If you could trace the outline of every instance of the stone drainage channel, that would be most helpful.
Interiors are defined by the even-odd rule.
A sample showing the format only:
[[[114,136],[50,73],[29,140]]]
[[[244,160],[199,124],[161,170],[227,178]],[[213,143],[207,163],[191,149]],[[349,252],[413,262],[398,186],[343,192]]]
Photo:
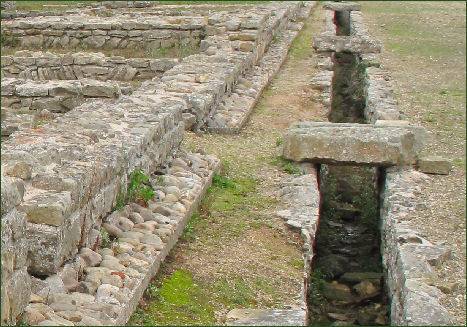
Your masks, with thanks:
[[[321,164],[318,168],[318,183],[321,197],[319,225],[316,236],[314,248],[315,255],[312,262],[308,291],[309,317],[311,326],[324,324],[343,325],[355,324],[362,325],[386,325],[388,321],[388,309],[386,296],[384,290],[383,270],[380,247],[379,185],[381,171],[378,167],[373,167],[327,164]],[[355,54],[337,53],[334,56],[334,75],[332,87],[332,98],[329,120],[334,123],[363,123],[363,107],[365,102],[362,98],[363,81],[359,76],[357,58]]]
[[[318,168],[318,182],[321,200],[319,224],[314,247],[315,255],[312,262],[308,291],[309,315],[310,325],[330,324],[335,325],[388,325],[388,306],[385,292],[380,244],[381,239],[379,230],[380,222],[379,212],[380,168],[371,167],[329,164],[320,164]],[[331,89],[331,108],[327,118],[333,123],[365,123],[364,112],[365,103],[364,94],[364,77],[358,54],[342,52],[336,52],[332,56],[334,74]],[[350,33],[349,11],[335,11],[334,22],[336,26],[336,35],[347,37]]]
[[[440,304],[441,292],[426,281],[429,276],[434,276],[433,267],[441,265],[450,255],[450,248],[432,244],[411,228],[407,221],[418,205],[417,196],[424,173],[445,174],[450,171],[428,169],[426,163],[434,163],[433,159],[420,157],[420,150],[426,137],[423,128],[410,125],[401,119],[389,85],[381,78],[383,74],[376,55],[381,49],[380,43],[369,36],[363,24],[359,4],[347,2],[325,3],[325,31],[314,39],[313,45],[321,58],[317,65],[325,70],[316,75],[312,82],[313,87],[319,90],[319,98],[328,110],[329,123],[301,122],[290,127],[284,138],[283,153],[285,158],[302,163],[305,175],[295,178],[283,188],[281,195],[289,208],[277,213],[291,226],[300,229],[304,240],[305,279],[304,286],[308,325],[329,325],[336,326],[359,325],[443,325],[452,323],[451,317]]]

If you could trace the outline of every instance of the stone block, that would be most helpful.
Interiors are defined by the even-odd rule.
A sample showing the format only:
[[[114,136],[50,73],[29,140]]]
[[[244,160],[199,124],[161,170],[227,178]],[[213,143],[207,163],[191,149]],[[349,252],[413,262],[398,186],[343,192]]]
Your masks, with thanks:
[[[418,170],[424,173],[431,174],[448,175],[452,168],[451,162],[441,157],[435,156],[429,156],[427,157],[419,158],[417,162],[417,166]]]
[[[379,166],[410,165],[415,163],[425,138],[425,130],[420,127],[396,127],[355,124],[344,124],[324,123],[302,122],[294,125],[289,129],[284,138],[283,153],[284,157],[296,161],[309,161],[317,163],[336,163],[358,165],[375,165]]]
[[[332,1],[334,2],[328,2],[324,3],[323,8],[327,10],[338,11],[360,11],[362,6],[358,3],[350,2],[341,1],[343,2],[338,2]]]
[[[357,36],[343,36],[329,35],[323,34],[313,38],[313,47],[316,51],[321,52],[347,52],[359,54],[374,53],[381,53],[381,43],[374,39]]]
[[[298,308],[296,309],[234,309],[227,314],[227,324],[233,326],[303,326],[307,325],[306,312],[305,310]]]

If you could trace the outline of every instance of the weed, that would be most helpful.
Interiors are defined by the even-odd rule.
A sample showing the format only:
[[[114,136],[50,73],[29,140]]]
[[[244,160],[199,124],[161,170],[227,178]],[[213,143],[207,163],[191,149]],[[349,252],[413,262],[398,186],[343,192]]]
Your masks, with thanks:
[[[289,263],[291,266],[297,269],[302,270],[304,267],[304,263],[303,259],[300,259],[297,258],[290,260]]]
[[[130,180],[128,188],[128,200],[137,202],[140,201],[146,203],[154,197],[155,193],[150,184],[149,178],[141,169],[133,171],[130,175]]]
[[[110,248],[111,246],[112,240],[111,242],[110,236],[107,231],[103,228],[101,228],[100,231],[100,237],[101,247],[104,248]]]
[[[231,180],[223,176],[217,174],[213,176],[212,184],[217,187],[224,189],[234,189],[236,186],[236,184]]]
[[[281,146],[283,143],[283,141],[282,137],[278,137],[276,140],[275,144],[277,145],[275,146]]]
[[[300,175],[303,173],[301,169],[297,164],[292,161],[286,159],[281,156],[277,156],[279,157],[275,157],[271,160],[271,164],[280,168],[285,172],[292,175]]]
[[[123,208],[126,204],[125,194],[120,190],[120,192],[117,194],[116,203],[114,210],[119,210]]]
[[[181,237],[182,242],[183,241],[192,241],[196,239],[195,233],[197,228],[198,227],[204,222],[202,218],[199,213],[194,213],[189,219]]]

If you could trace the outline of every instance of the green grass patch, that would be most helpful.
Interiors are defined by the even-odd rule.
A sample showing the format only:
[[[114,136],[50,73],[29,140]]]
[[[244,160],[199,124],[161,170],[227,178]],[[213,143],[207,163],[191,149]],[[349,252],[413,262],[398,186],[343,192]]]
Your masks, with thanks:
[[[195,240],[196,238],[196,231],[198,231],[208,227],[208,224],[206,220],[198,213],[194,213],[189,219],[181,237],[181,240],[186,242]]]
[[[144,311],[139,308],[131,318],[129,324],[132,325],[146,325],[150,326],[159,325],[188,325],[213,325],[215,322],[214,310],[213,306],[209,303],[210,295],[204,287],[195,283],[190,273],[184,270],[177,270],[170,275],[164,278],[158,287],[153,285],[149,287],[146,296],[153,300]]]
[[[16,10],[23,11],[33,11],[40,10],[45,11],[43,10],[50,11],[62,11],[71,9],[76,8],[78,4],[83,3],[90,5],[98,1],[80,1],[68,0],[66,1],[16,1]]]
[[[240,278],[236,278],[232,279],[222,279],[214,283],[213,290],[216,294],[219,301],[224,304],[227,308],[231,309],[239,307],[246,308],[253,307],[256,303],[254,293],[252,289]]]
[[[312,46],[312,40],[314,35],[312,27],[311,20],[306,20],[303,28],[301,31],[293,41],[289,51],[289,55],[291,60],[302,60],[307,58],[313,53]]]
[[[290,266],[291,266],[297,269],[302,270],[304,267],[304,263],[303,259],[299,258],[294,258],[289,261]]]
[[[292,175],[300,175],[303,173],[299,165],[294,162],[284,158],[281,156],[277,156],[279,157],[275,157],[271,160],[271,164],[278,167],[284,171],[285,172]]]

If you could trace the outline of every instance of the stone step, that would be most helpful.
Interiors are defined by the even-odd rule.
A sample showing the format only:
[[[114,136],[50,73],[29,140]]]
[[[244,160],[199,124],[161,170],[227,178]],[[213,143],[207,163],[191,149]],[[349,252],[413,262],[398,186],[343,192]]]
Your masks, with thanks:
[[[306,310],[298,308],[299,309],[234,309],[227,314],[227,320],[226,325],[231,326],[307,326],[307,314]]]
[[[296,161],[310,161],[316,163],[386,166],[401,165],[411,165],[415,163],[425,138],[425,130],[421,127],[410,126],[400,127],[343,123],[339,124],[331,123],[301,122],[291,126],[284,137],[283,156],[288,159]]]
[[[104,219],[104,228],[114,237],[108,247],[93,251],[89,248],[82,248],[78,256],[62,267],[56,275],[50,276],[44,281],[33,277],[33,283],[31,301],[25,311],[25,321],[32,325],[60,324],[77,325],[124,325],[136,307],[144,291],[171,249],[176,243],[188,220],[196,209],[212,181],[212,177],[220,169],[220,161],[213,156],[187,153],[179,155],[170,165],[166,173],[155,178],[151,183],[158,185],[155,199],[150,201],[147,209],[133,202],[114,212]]]

